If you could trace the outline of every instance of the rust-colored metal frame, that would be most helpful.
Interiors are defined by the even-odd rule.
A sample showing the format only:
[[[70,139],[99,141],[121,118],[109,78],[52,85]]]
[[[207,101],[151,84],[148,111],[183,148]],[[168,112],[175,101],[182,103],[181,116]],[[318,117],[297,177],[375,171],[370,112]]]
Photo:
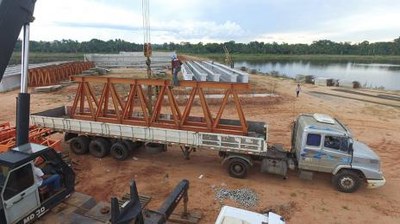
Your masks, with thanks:
[[[61,140],[57,140],[47,137],[53,133],[52,129],[47,128],[43,128],[34,126],[29,126],[29,142],[48,146],[53,148],[56,150],[61,152],[62,148],[61,147]],[[16,128],[11,126],[9,122],[5,122],[7,123],[0,124],[0,153],[4,152],[16,146]]]
[[[72,80],[79,83],[74,101],[69,113],[72,118],[105,122],[144,126],[196,131],[243,135],[248,135],[248,127],[237,92],[241,90],[249,89],[249,85],[244,83],[226,83],[212,82],[180,81],[180,87],[191,89],[189,97],[184,106],[183,113],[180,109],[173,91],[170,87],[170,80],[112,78],[108,77],[89,77],[73,76]],[[211,114],[204,89],[224,89],[225,93],[221,104],[216,115]],[[239,125],[231,124],[221,124],[221,118],[231,95],[238,114]],[[159,90],[150,114],[145,91],[147,86],[154,86]],[[199,117],[190,116],[191,111],[196,97],[198,97],[202,108],[203,116]],[[116,87],[120,84],[129,85],[130,89],[127,95],[122,95],[117,92]],[[161,113],[162,109],[169,109],[171,113],[166,116]],[[93,85],[97,84],[96,88],[101,90],[101,94],[96,95]],[[135,109],[140,112],[133,113]],[[163,103],[168,99],[168,104]]]
[[[52,65],[40,67],[29,69],[29,86],[33,87],[42,86],[53,85],[58,83],[63,80],[68,80],[71,76],[79,74],[83,71],[91,68],[95,66],[93,62],[69,62],[56,65]]]

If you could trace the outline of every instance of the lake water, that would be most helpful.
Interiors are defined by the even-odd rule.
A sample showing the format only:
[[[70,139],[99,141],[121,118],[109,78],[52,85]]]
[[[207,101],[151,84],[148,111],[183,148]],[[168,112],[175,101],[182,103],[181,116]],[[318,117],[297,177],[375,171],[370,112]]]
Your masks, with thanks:
[[[272,71],[279,72],[279,74],[295,78],[297,74],[308,75],[312,75],[316,77],[321,77],[338,79],[352,81],[358,81],[362,85],[373,88],[378,87],[383,87],[388,90],[400,90],[400,65],[388,64],[371,64],[347,62],[348,63],[319,63],[299,61],[275,62],[263,62],[241,61],[237,61],[235,64],[235,68],[239,69],[244,66],[249,69],[254,69],[260,72],[267,73],[271,73]]]

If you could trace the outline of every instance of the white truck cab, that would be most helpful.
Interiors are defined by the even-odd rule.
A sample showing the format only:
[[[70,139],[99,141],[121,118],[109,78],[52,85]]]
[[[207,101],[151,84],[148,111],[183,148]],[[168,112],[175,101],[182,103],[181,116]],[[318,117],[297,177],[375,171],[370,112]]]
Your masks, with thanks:
[[[333,183],[339,191],[350,193],[356,191],[364,180],[367,184],[368,189],[383,186],[386,182],[380,167],[381,162],[379,156],[365,144],[353,139],[352,135],[348,128],[339,121],[327,115],[321,114],[302,114],[297,119],[293,127],[292,142],[292,153],[294,153],[300,170],[332,173],[333,177]]]

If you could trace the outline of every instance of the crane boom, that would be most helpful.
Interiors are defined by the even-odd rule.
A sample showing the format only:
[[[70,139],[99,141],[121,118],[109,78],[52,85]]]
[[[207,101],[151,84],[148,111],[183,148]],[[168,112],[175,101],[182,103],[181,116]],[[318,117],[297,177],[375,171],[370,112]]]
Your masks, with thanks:
[[[17,1],[13,0],[0,0],[0,52],[1,50],[0,59],[0,81],[1,81],[14,49],[19,35],[22,27],[33,20],[33,15],[34,7],[36,0],[21,0]]]

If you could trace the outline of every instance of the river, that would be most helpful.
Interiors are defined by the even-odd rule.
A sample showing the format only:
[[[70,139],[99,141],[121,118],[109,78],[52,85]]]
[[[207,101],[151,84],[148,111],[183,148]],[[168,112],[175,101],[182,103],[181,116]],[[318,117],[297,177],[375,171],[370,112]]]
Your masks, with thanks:
[[[246,67],[250,71],[254,69],[259,72],[266,73],[277,72],[282,75],[286,75],[290,77],[295,78],[297,74],[308,75],[312,75],[316,77],[321,77],[352,81],[358,81],[363,86],[370,88],[375,88],[382,87],[387,90],[400,90],[400,65],[390,64],[378,64],[370,63],[372,64],[350,62],[344,63],[321,63],[298,61],[272,62],[237,61],[235,64],[235,68],[239,69],[242,67]]]

